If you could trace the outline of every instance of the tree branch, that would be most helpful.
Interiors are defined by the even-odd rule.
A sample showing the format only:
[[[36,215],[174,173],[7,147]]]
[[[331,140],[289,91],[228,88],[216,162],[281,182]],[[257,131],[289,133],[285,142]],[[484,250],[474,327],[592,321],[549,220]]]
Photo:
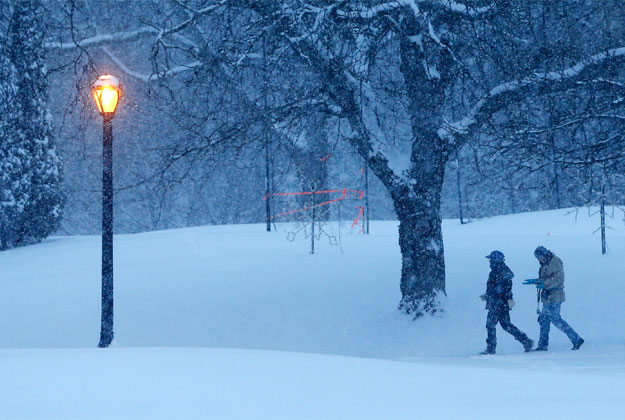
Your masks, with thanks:
[[[49,41],[44,44],[46,49],[60,49],[65,50],[70,49],[95,47],[117,43],[131,42],[152,35],[160,33],[157,29],[149,27],[144,27],[133,31],[116,33],[114,34],[103,34],[83,39],[77,42],[53,42]]]
[[[575,79],[583,74],[585,70],[602,64],[610,60],[625,57],[625,47],[619,47],[589,57],[572,66],[559,71],[540,73],[534,73],[522,79],[501,84],[493,88],[481,99],[476,103],[466,116],[455,122],[446,124],[437,131],[440,138],[454,142],[456,137],[467,136],[481,125],[488,117],[514,99],[513,96],[527,89],[541,85],[552,86]]]
[[[475,17],[493,10],[495,3],[493,3],[488,6],[475,8],[471,8],[465,5],[452,0],[397,0],[384,3],[371,7],[360,7],[353,11],[349,11],[337,10],[337,15],[342,17],[353,18],[370,19],[402,7],[410,7],[416,14],[418,10],[418,4],[430,3],[443,8],[450,12],[457,13],[471,17]]]

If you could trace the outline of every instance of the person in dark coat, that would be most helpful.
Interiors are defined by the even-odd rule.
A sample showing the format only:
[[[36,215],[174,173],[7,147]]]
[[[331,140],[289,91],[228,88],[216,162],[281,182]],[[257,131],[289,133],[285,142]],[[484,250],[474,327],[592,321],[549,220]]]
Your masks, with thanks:
[[[487,283],[487,288],[486,293],[480,297],[486,301],[486,308],[488,312],[486,325],[487,333],[487,349],[481,354],[494,354],[496,350],[496,327],[498,322],[504,330],[510,334],[523,345],[525,352],[529,352],[533,345],[533,341],[524,333],[511,323],[509,313],[514,304],[512,290],[512,278],[515,276],[505,263],[505,258],[502,252],[495,250],[485,257],[489,260],[491,269]]]
[[[571,341],[573,345],[572,350],[578,350],[584,341],[567,322],[563,320],[560,314],[561,304],[565,301],[564,282],[565,279],[562,260],[549,250],[542,246],[538,246],[534,252],[534,255],[540,263],[539,276],[537,283],[537,287],[541,290],[540,294],[540,298],[543,304],[538,320],[540,327],[540,337],[536,351],[545,351],[548,349],[550,326],[552,324],[565,333]]]

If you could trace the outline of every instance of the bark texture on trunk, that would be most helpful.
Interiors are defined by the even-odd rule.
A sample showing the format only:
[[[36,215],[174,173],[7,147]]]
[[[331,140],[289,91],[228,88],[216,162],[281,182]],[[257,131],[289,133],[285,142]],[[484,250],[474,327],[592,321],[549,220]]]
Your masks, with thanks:
[[[443,300],[445,296],[445,269],[444,252],[440,211],[440,202],[445,163],[443,158],[440,158],[435,170],[428,173],[423,171],[412,188],[407,186],[395,192],[392,196],[399,223],[399,243],[402,256],[402,264],[400,288],[402,295],[399,308],[417,318],[427,314],[437,314],[443,311]]]

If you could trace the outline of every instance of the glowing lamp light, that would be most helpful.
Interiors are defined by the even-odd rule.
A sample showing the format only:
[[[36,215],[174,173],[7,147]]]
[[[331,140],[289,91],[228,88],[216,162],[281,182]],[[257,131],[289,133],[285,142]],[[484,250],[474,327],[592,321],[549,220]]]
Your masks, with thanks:
[[[106,118],[113,118],[117,106],[122,92],[121,86],[117,78],[109,74],[106,74],[99,77],[97,81],[93,84],[92,89],[93,97],[100,114]]]

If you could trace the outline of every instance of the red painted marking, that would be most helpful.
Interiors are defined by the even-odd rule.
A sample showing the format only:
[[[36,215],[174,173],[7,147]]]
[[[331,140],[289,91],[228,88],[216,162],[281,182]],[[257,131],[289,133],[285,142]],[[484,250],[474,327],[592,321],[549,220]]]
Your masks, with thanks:
[[[336,190],[315,191],[305,192],[295,192],[277,193],[273,193],[264,197],[264,201],[271,196],[290,196],[305,195],[322,194],[326,194],[338,192],[342,192],[343,196],[347,194],[347,192],[352,193],[358,195],[358,199],[362,199],[364,196],[364,191],[347,189],[338,189]],[[348,198],[354,198],[352,197],[345,197]]]
[[[357,206],[355,207],[359,209],[359,212],[353,222],[351,226],[352,230],[355,226],[359,225],[361,230],[357,233],[359,234],[364,232],[364,220],[362,220],[362,226],[360,226],[360,225],[360,221],[362,217],[364,214],[364,206]]]
[[[314,191],[304,192],[273,193],[265,196],[263,200],[267,200],[271,196],[295,196],[319,194],[327,194],[341,192],[341,195],[337,198],[329,200],[313,205],[274,215],[270,218],[274,218],[287,215],[301,212],[322,206],[348,199],[362,199],[364,196],[364,191],[347,189],[337,189],[335,190]],[[359,220],[362,212],[364,212],[364,208],[360,205],[361,211],[355,220]]]
[[[343,200],[345,198],[339,198],[337,199],[331,200],[320,203],[302,208],[274,215],[272,218],[300,212],[325,205],[326,205]]]
[[[304,195],[323,194],[336,192],[345,191],[343,190],[325,190],[327,191],[323,191],[301,192],[297,192],[277,193],[273,193],[269,195],[266,195],[264,199],[266,200],[269,196],[285,196],[300,195]]]
[[[327,161],[332,155],[333,154],[329,154],[325,156],[320,159],[323,162]]]

